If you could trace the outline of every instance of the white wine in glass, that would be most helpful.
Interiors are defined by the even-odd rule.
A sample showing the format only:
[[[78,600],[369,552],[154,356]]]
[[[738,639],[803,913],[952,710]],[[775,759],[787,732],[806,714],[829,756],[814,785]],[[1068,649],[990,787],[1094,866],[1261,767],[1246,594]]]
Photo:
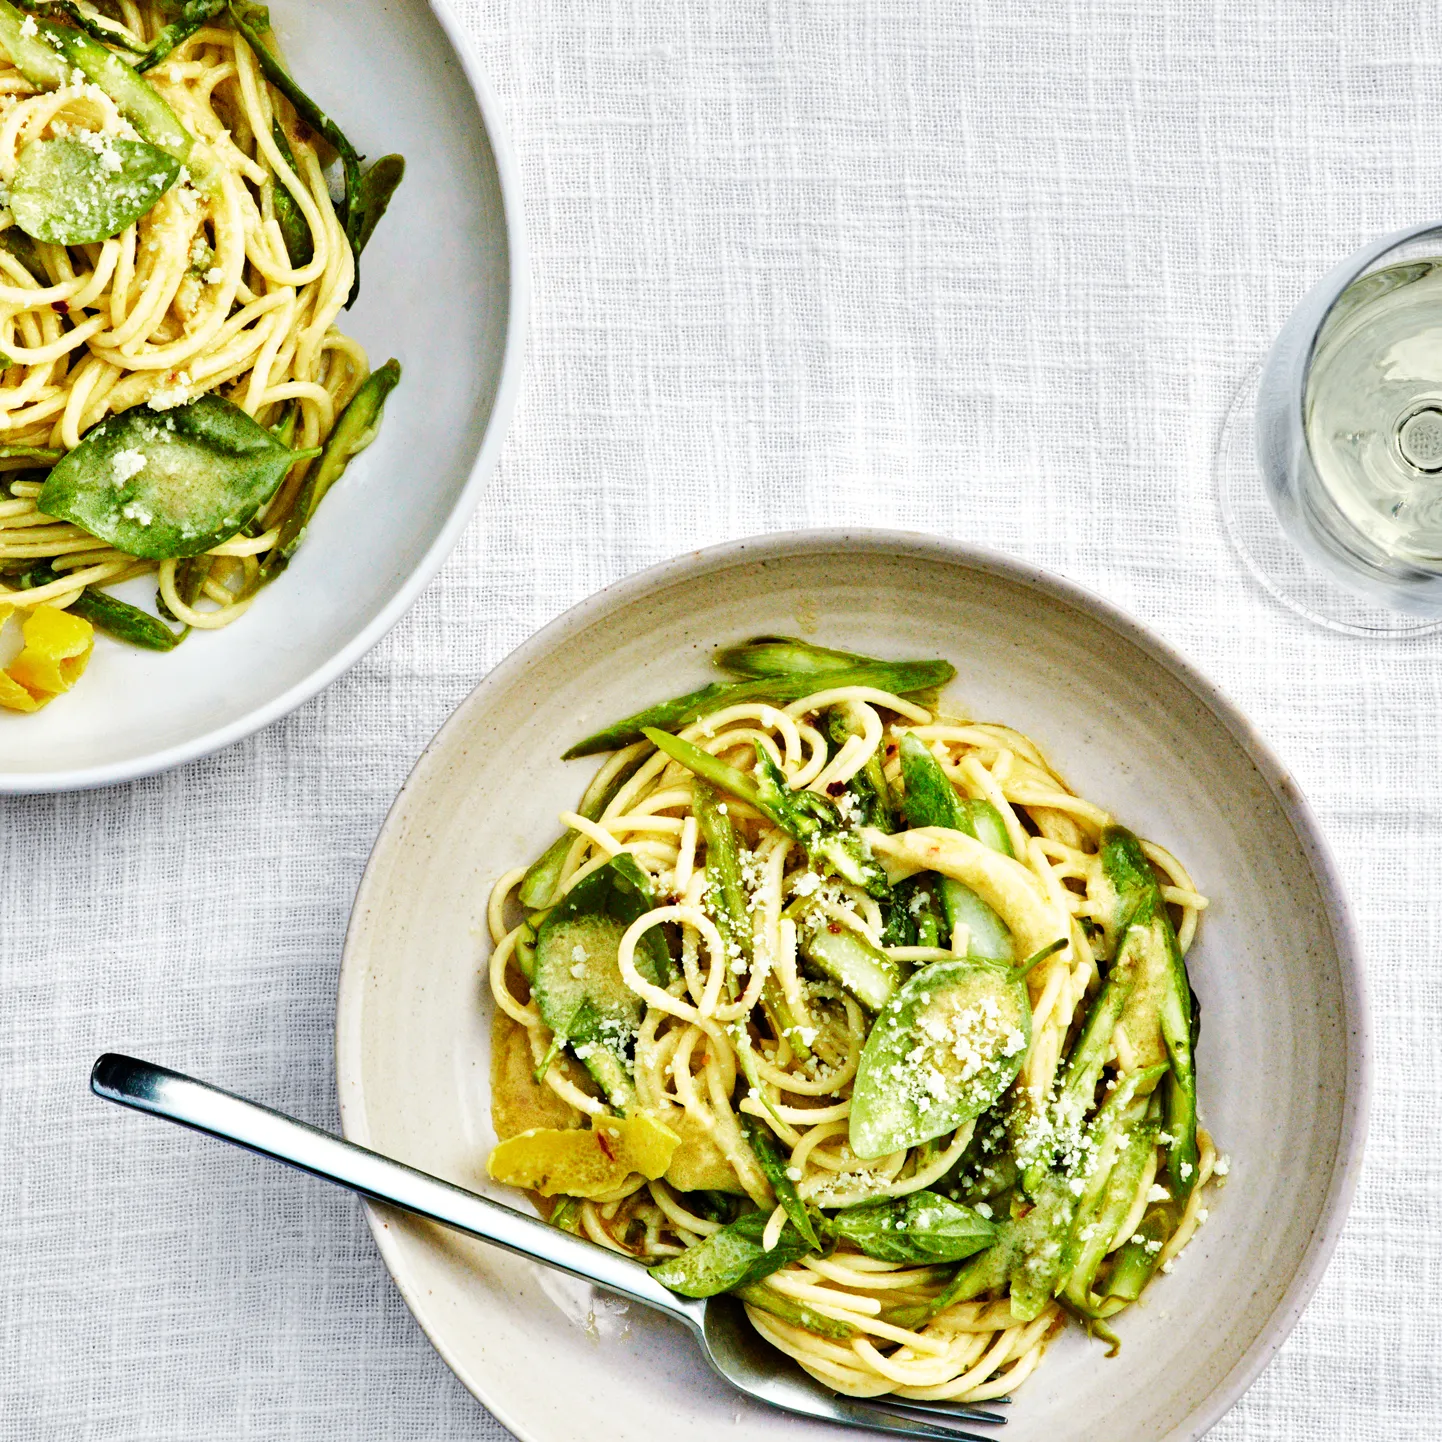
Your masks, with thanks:
[[[1442,229],[1430,224],[1387,237],[1349,258],[1314,287],[1284,324],[1259,375],[1241,393],[1224,430],[1218,465],[1223,514],[1230,535],[1254,576],[1284,604],[1332,629],[1368,634],[1415,633],[1442,626],[1442,255]]]

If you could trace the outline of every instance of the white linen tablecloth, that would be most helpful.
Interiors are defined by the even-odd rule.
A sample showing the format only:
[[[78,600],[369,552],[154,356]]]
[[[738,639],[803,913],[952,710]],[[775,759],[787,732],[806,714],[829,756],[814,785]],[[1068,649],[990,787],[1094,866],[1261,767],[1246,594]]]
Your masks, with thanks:
[[[1295,1335],[1213,1438],[1396,1442],[1442,1436],[1442,756],[1442,638],[1370,643],[1311,629],[1253,589],[1224,541],[1209,464],[1220,425],[1244,372],[1310,281],[1370,236],[1442,214],[1442,34],[1433,4],[1334,0],[729,0],[461,0],[460,10],[504,102],[524,177],[536,295],[524,397],[478,521],[410,615],[353,671],[293,716],[215,757],[128,787],[0,803],[0,1206],[0,1439],[169,1442],[240,1438],[346,1442],[505,1437],[432,1352],[387,1279],[353,1199],[159,1125],[127,1125],[84,1090],[89,1061],[112,1047],[185,1068],[330,1127],[336,1122],[330,1033],[339,950],[353,890],[387,805],[432,733],[481,675],[534,629],[599,586],[683,549],[764,530],[847,522],[930,530],[1020,554],[1091,587],[1156,629],[1231,693],[1294,770],[1337,851],[1364,938],[1375,1010],[1378,1084],[1366,1173],[1336,1261]]]

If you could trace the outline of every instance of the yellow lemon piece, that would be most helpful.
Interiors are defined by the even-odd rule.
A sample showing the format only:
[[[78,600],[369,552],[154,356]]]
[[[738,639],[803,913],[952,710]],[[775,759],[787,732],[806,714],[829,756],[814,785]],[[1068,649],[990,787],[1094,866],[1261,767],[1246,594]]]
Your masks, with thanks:
[[[3,674],[9,685],[0,684],[0,704],[14,710],[33,711],[72,687],[83,672],[93,649],[94,631],[89,622],[48,604],[34,608],[23,624],[24,648]]]
[[[591,1130],[534,1128],[503,1142],[492,1151],[487,1164],[490,1177],[499,1182],[536,1191],[545,1196],[566,1195],[592,1199],[609,1199],[634,1173],[651,1180],[662,1177],[680,1141],[676,1134],[655,1119],[643,1115],[632,1117],[594,1117]]]
[[[21,712],[34,712],[44,704],[44,700],[38,699],[17,682],[13,681],[5,672],[0,671],[0,707]],[[15,609],[11,604],[0,605],[0,628],[9,618]]]
[[[39,710],[50,697],[37,697],[13,680],[4,672],[0,670],[0,707],[21,712],[33,712]]]

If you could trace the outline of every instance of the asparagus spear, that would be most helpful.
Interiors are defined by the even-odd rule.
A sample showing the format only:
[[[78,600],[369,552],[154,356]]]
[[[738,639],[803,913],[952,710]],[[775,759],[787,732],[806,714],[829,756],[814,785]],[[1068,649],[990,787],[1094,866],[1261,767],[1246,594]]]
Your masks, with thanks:
[[[818,691],[818,678],[827,689],[855,686],[869,687],[901,696],[946,685],[955,675],[955,668],[943,661],[891,663],[871,662],[843,670],[772,675],[731,683],[712,683],[698,690],[651,707],[616,722],[578,742],[563,754],[566,760],[615,749],[638,740],[649,728],[675,732],[711,711],[742,702],[762,701],[785,705]]]
[[[774,1190],[778,1202],[801,1237],[815,1249],[820,1250],[822,1245],[810,1213],[798,1192],[794,1181],[788,1174],[786,1161],[776,1143],[774,1135],[764,1123],[747,1113],[738,1113],[738,1119],[747,1142],[757,1159],[759,1166]]]
[[[161,29],[154,40],[134,67],[139,72],[145,72],[163,60],[192,34],[226,9],[226,0],[187,0],[176,19]]]
[[[962,832],[996,848],[991,827],[980,833],[975,822],[976,808],[982,806],[996,815],[987,802],[971,802],[960,798],[933,754],[919,739],[909,733],[902,737],[900,749],[904,790],[904,815],[911,828],[941,827]],[[939,889],[950,932],[965,924],[969,933],[968,954],[1007,963],[1015,959],[1011,934],[996,912],[973,890],[954,878],[940,877]]]
[[[1185,965],[1157,880],[1136,836],[1118,825],[1105,828],[1101,840],[1102,870],[1115,891],[1118,944],[1113,968],[1134,967],[1137,981],[1119,1022],[1137,1050],[1144,1065],[1155,1056],[1165,1056],[1170,1070],[1163,1084],[1166,1131],[1169,1136],[1168,1175],[1174,1195],[1184,1199],[1195,1185],[1198,1164],[1196,1080],[1195,1076],[1192,995]]]
[[[343,172],[344,198],[337,210],[356,261],[353,285],[345,303],[348,309],[357,298],[360,282],[359,260],[362,251],[401,180],[405,166],[400,156],[384,156],[367,171],[362,171],[360,155],[332,119],[296,83],[267,41],[271,34],[267,8],[247,0],[228,0],[227,8],[235,26],[251,48],[265,77],[287,98],[303,120],[322,135],[339,156]]]
[[[579,883],[547,914],[538,929],[532,990],[543,1020],[562,1044],[570,1046],[605,1092],[612,1105],[624,1114],[632,1104],[634,1095],[626,1052],[642,1019],[643,1003],[627,985],[618,968],[618,947],[628,925],[655,905],[648,880],[627,854],[617,856]],[[647,932],[636,952],[636,965],[653,984],[664,985],[669,978],[670,959],[659,931]]]
[[[177,634],[156,617],[124,601],[91,587],[86,587],[66,609],[118,639],[145,649],[167,652],[180,642],[186,632]],[[47,561],[30,566],[19,578],[19,589],[33,589],[60,579],[62,575]]]
[[[739,676],[756,678],[783,675],[819,675],[888,663],[861,654],[821,647],[795,637],[766,635],[756,637],[733,647],[717,649],[712,660],[718,668]]]
[[[824,1315],[761,1282],[756,1282],[733,1288],[733,1294],[748,1305],[776,1316],[787,1322],[820,1336],[840,1341],[850,1340],[855,1334],[855,1329],[849,1324]]]
[[[749,968],[754,959],[754,939],[746,892],[742,882],[739,851],[734,828],[713,787],[699,776],[693,782],[693,804],[705,845],[711,912],[729,949],[734,945]],[[785,1035],[794,1053],[803,1060],[811,1055],[779,979],[773,971],[763,984],[762,1003],[778,1036]],[[728,970],[728,995],[735,992]],[[743,1064],[748,1054],[743,1050]]]
[[[885,777],[879,753],[874,750],[863,767],[851,777],[846,786],[855,803],[861,823],[889,833],[896,831],[896,820],[893,809],[891,789]],[[852,736],[861,734],[862,729],[850,708],[836,707],[828,711],[825,722],[826,734],[833,757]]]
[[[832,805],[812,792],[791,790],[780,770],[765,752],[757,751],[758,780],[685,740],[648,726],[642,734],[660,749],[689,770],[758,811],[802,843],[811,859],[835,874],[881,898],[890,893],[885,874],[858,836],[843,830]]]

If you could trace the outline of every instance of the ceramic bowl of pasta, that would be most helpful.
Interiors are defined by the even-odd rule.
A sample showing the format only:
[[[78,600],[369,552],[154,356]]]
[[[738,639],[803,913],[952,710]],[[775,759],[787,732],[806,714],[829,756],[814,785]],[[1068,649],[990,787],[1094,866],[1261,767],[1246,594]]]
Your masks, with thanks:
[[[287,712],[336,675],[395,622],[456,541],[497,453],[517,382],[525,290],[509,159],[482,82],[447,13],[415,0],[330,6],[153,0],[64,7],[0,2],[0,790],[39,791],[128,779],[208,752]]]
[[[397,800],[364,876],[347,942],[339,996],[337,1073],[346,1134],[640,1260],[681,1296],[734,1296],[758,1337],[826,1387],[883,1409],[1009,1401],[1009,1438],[1094,1438],[1099,1417],[1119,1442],[1198,1438],[1240,1393],[1293,1325],[1321,1273],[1343,1220],[1360,1155],[1367,1079],[1366,1011],[1345,906],[1314,824],[1279,765],[1230,705],[1160,642],[1095,598],[1006,559],[920,536],[825,532],[740,543],[684,558],[601,593],[540,633],[488,676],[440,733]],[[412,1310],[465,1383],[525,1439],[824,1432],[740,1404],[672,1325],[455,1235],[375,1208],[374,1234]],[[567,1386],[536,1385],[536,1356]]]

